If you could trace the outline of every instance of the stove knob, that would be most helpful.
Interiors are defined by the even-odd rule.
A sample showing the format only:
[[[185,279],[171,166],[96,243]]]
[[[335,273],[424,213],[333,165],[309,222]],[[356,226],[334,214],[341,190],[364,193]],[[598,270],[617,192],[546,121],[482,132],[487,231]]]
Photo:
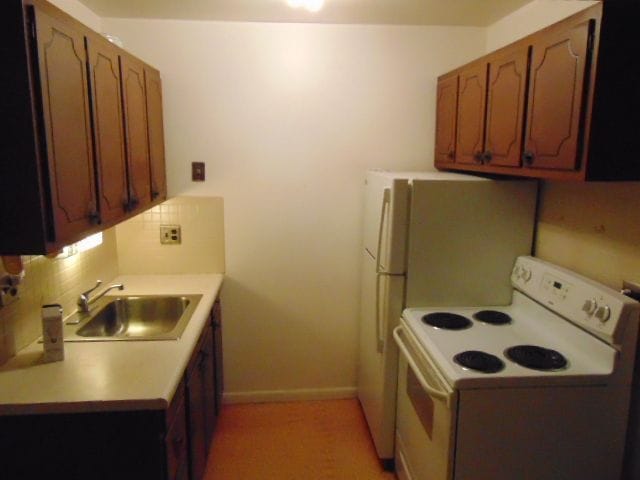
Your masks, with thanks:
[[[598,306],[596,299],[591,298],[593,299],[586,300],[584,304],[583,305],[582,310],[591,316],[595,313]]]
[[[515,265],[512,272],[512,276],[516,278],[516,279],[520,277],[521,268],[519,265]]]
[[[531,280],[532,276],[532,271],[529,269],[523,269],[522,278],[523,278],[525,282],[529,282]]]
[[[605,305],[600,307],[596,310],[595,317],[599,319],[600,321],[604,323],[609,320],[609,319],[611,315],[611,311],[609,306]]]

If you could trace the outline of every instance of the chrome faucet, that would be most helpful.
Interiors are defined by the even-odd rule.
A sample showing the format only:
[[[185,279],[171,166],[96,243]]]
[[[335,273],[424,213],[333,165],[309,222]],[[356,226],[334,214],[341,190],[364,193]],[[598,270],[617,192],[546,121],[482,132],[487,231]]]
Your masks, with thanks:
[[[105,294],[113,289],[124,290],[124,284],[117,284],[111,285],[95,297],[90,297],[90,294],[98,288],[102,284],[102,280],[97,280],[96,285],[92,288],[82,293],[79,297],[77,301],[78,311],[84,313],[88,313],[90,309],[90,305],[92,304],[104,296]]]

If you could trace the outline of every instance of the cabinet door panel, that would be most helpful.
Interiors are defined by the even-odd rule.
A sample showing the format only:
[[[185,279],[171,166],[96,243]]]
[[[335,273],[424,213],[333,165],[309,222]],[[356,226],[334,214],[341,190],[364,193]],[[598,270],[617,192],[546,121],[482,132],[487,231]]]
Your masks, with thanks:
[[[192,479],[201,479],[205,471],[208,451],[207,448],[205,407],[205,380],[203,376],[202,362],[203,358],[198,347],[194,354],[197,358],[195,365],[188,374],[187,386],[189,439],[190,451],[190,470]]]
[[[589,23],[585,22],[569,30],[545,38],[533,46],[528,102],[529,108],[525,138],[525,162],[536,168],[542,168],[572,170],[578,168],[578,157],[585,77],[590,29]]]
[[[212,321],[214,341],[215,369],[215,395],[216,415],[221,414],[222,404],[222,399],[224,387],[223,368],[223,357],[222,334],[222,318],[220,301],[216,301],[212,311]]]
[[[203,333],[204,339],[202,346],[203,361],[201,366],[203,379],[204,395],[204,410],[206,441],[206,450],[209,451],[215,428],[217,419],[216,408],[215,370],[214,340],[213,329],[210,324]]]
[[[125,206],[128,201],[126,169],[126,159],[124,138],[119,63],[119,55],[116,49],[106,42],[87,40],[87,47],[89,59],[91,89],[93,102],[94,134],[96,161],[98,168],[98,175],[100,213],[103,223],[112,223],[125,214]]]
[[[124,112],[125,132],[128,162],[130,210],[142,208],[151,202],[149,151],[147,124],[146,101],[144,74],[144,68],[142,64],[129,57],[120,56]]]
[[[439,80],[437,88],[436,125],[435,154],[435,163],[450,163],[455,161],[457,104],[458,102],[458,75]]]
[[[456,163],[480,163],[483,149],[486,89],[486,78],[487,64],[483,63],[471,67],[460,73],[458,102],[456,157]]]
[[[163,120],[162,97],[162,89],[160,75],[156,70],[145,68],[146,105],[147,109],[151,179],[151,192],[152,200],[166,199],[167,192],[166,187],[165,154]]]
[[[175,480],[179,478],[186,478],[185,471],[188,472],[188,441],[186,425],[186,413],[184,400],[180,400],[178,408],[176,410],[176,415],[169,431],[166,437],[166,456],[167,462],[168,480]]]
[[[78,240],[83,232],[90,229],[97,209],[94,180],[93,157],[89,97],[86,69],[86,55],[83,35],[68,25],[36,9],[35,14],[38,56],[49,178],[55,243],[63,243]]]
[[[524,108],[526,97],[526,87],[528,60],[528,47],[499,58],[491,59],[489,66],[489,79],[487,89],[487,112],[485,144],[485,160],[493,165],[510,166],[520,166],[524,116]]]

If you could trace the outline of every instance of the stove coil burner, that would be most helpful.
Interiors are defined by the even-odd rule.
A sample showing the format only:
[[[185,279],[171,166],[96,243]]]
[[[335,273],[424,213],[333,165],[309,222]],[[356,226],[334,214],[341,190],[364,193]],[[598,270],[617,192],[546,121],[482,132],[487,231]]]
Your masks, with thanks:
[[[503,325],[512,323],[512,318],[507,314],[503,312],[492,310],[483,310],[477,312],[473,314],[473,318],[483,323],[494,325]]]
[[[554,350],[532,345],[520,345],[508,348],[505,352],[506,357],[518,364],[527,368],[543,371],[551,371],[564,369],[568,363],[565,357],[560,353]]]
[[[433,313],[427,314],[422,317],[422,321],[426,324],[440,329],[453,330],[460,330],[468,328],[472,326],[472,321],[463,316],[456,314],[445,312],[437,312]]]
[[[485,373],[496,373],[502,370],[505,366],[504,362],[494,355],[480,351],[471,350],[459,353],[454,356],[453,361],[465,368]]]

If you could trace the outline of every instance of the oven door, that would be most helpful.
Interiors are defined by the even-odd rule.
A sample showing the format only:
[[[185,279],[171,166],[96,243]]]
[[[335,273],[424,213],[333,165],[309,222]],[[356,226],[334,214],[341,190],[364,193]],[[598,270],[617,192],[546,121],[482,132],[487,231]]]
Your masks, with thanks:
[[[407,327],[399,326],[394,331],[394,338],[400,350],[396,429],[396,445],[395,449],[397,474],[400,480],[450,480],[453,475],[453,459],[458,394],[445,381],[426,352],[421,351],[417,341]]]

